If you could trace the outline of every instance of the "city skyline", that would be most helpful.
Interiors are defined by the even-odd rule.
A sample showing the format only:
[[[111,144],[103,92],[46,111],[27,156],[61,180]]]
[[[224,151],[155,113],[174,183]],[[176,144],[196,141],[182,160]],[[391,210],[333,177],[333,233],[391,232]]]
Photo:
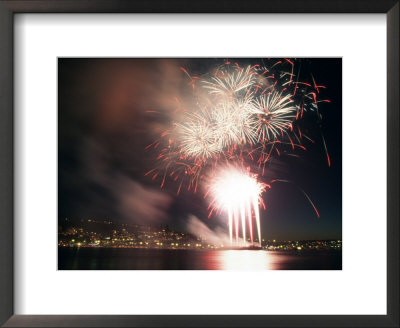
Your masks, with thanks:
[[[216,243],[211,243],[201,235],[191,234],[173,230],[168,225],[164,226],[155,226],[141,225],[129,223],[119,223],[108,220],[80,219],[70,219],[66,218],[59,223],[59,246],[67,247],[96,246],[106,247],[117,246],[110,244],[114,237],[117,236],[119,241],[124,241],[120,236],[135,236],[135,239],[127,239],[123,246],[130,247],[150,245],[144,242],[150,236],[156,236],[162,232],[170,233],[174,236],[178,236],[178,240],[183,236],[193,238],[194,240],[201,241],[209,245],[216,246],[215,248],[222,247],[231,248],[230,242],[225,242],[225,245]],[[341,243],[341,239],[297,240],[290,240],[268,239],[262,238],[261,243],[263,247],[267,243],[286,243],[304,241],[309,242],[336,241]],[[258,246],[259,242],[256,237],[253,244]],[[248,245],[252,245],[249,238],[247,237]],[[200,247],[204,245],[188,245]],[[170,244],[161,245],[156,246],[169,246]],[[174,243],[172,246],[178,246],[180,245]],[[181,243],[180,246],[187,246]],[[141,234],[145,237],[140,236]]]

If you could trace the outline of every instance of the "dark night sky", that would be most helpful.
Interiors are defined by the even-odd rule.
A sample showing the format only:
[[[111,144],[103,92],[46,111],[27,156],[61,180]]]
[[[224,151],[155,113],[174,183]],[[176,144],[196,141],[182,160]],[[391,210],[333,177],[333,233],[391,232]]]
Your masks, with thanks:
[[[110,219],[116,221],[158,225],[165,224],[180,230],[186,230],[189,215],[193,214],[212,229],[227,229],[223,218],[213,217],[207,220],[207,204],[200,195],[185,191],[176,197],[176,184],[169,180],[161,190],[159,181],[143,175],[155,166],[156,150],[145,150],[146,146],[156,140],[167,125],[166,117],[176,106],[175,97],[183,100],[191,89],[187,87],[188,77],[180,70],[181,66],[194,75],[202,74],[223,63],[224,59],[79,59],[65,58],[59,60],[58,90],[59,112],[59,177],[58,192],[59,219],[74,218]],[[321,90],[321,99],[329,99],[331,103],[321,103],[319,109],[323,118],[320,122],[313,113],[305,114],[301,124],[302,130],[314,139],[315,143],[304,141],[307,151],[296,152],[300,157],[282,155],[273,159],[263,179],[267,182],[273,179],[291,180],[294,184],[276,183],[262,195],[267,208],[261,212],[263,238],[282,240],[317,239],[342,239],[342,66],[341,59],[316,58],[297,60],[301,67],[301,80],[310,81],[312,73],[317,83],[328,87]],[[264,64],[262,59],[236,59],[243,66],[247,64]],[[325,138],[332,165],[328,167],[321,136],[321,131]],[[320,214],[319,219],[299,187],[305,191],[317,207]],[[150,110],[160,112],[157,114],[146,112]]]

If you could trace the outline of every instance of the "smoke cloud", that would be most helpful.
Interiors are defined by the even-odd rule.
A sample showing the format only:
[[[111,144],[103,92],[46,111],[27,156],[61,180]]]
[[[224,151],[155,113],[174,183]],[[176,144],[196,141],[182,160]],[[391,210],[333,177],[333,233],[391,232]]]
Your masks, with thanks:
[[[187,222],[187,231],[192,234],[198,236],[212,244],[220,246],[228,246],[231,244],[229,235],[227,231],[221,227],[216,227],[213,231],[202,221],[194,215],[189,215]],[[243,244],[243,239],[239,238],[239,244]]]

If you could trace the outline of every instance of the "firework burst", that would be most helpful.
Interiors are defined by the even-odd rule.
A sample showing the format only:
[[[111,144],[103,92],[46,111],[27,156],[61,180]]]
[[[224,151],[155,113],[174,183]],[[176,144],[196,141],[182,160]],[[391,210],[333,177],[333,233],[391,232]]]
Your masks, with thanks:
[[[226,70],[219,68],[216,73],[210,80],[203,80],[202,82],[205,88],[210,90],[210,94],[213,94],[224,97],[235,97],[238,92],[242,91],[247,92],[249,87],[253,86],[256,81],[255,77],[257,73],[255,72],[254,67],[248,66],[244,69],[238,66],[234,69],[228,69]]]
[[[180,150],[184,156],[185,155],[196,158],[198,157],[207,158],[211,157],[222,150],[220,140],[218,137],[218,130],[216,125],[211,118],[204,114],[194,113],[196,114],[189,113],[184,116],[184,122],[176,123],[176,129],[178,137],[180,141]]]
[[[214,211],[223,211],[227,214],[228,220],[229,232],[231,244],[233,243],[233,232],[235,235],[236,244],[238,244],[241,230],[243,243],[246,244],[247,236],[246,232],[248,231],[251,243],[254,241],[253,230],[253,220],[257,228],[257,233],[258,241],[261,245],[261,226],[260,221],[259,206],[264,204],[261,195],[268,185],[257,181],[257,176],[245,170],[232,166],[220,168],[211,179],[206,196],[210,195],[211,199],[209,208],[210,214]]]
[[[291,94],[282,95],[282,93],[274,91],[269,94],[259,97],[254,100],[254,113],[259,117],[257,130],[258,132],[258,139],[266,142],[279,139],[283,131],[286,131],[291,128],[293,122],[296,118],[299,109],[291,98]]]

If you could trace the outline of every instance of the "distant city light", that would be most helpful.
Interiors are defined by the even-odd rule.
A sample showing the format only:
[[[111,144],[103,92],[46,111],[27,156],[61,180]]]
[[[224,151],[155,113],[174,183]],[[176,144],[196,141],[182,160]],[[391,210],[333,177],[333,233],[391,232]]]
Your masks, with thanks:
[[[61,247],[107,247],[130,248],[142,248],[169,249],[173,250],[180,249],[205,249],[210,250],[227,248],[223,243],[212,243],[199,236],[197,237],[180,232],[170,230],[163,228],[157,229],[153,227],[141,226],[122,224],[120,229],[116,223],[109,221],[97,221],[91,218],[90,228],[77,226],[69,227],[64,230],[59,228],[59,236],[58,245]],[[341,250],[341,240],[329,240],[281,241],[277,242],[274,238],[272,242],[262,238],[262,244],[259,249],[284,251],[297,250],[321,250],[330,249]],[[93,225],[104,227],[97,232]],[[111,230],[110,225],[113,227]]]

